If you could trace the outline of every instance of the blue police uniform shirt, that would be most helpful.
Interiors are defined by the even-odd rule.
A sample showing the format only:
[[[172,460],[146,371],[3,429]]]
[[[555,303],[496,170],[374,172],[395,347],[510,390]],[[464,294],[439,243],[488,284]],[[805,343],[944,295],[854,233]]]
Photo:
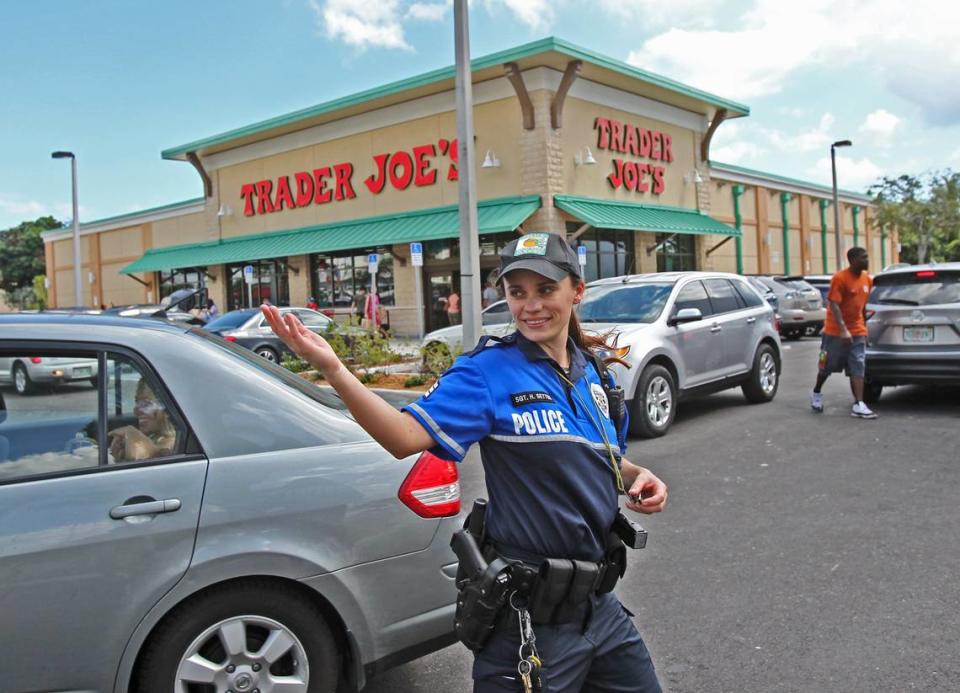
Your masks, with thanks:
[[[429,392],[403,409],[421,423],[438,444],[431,452],[446,459],[461,461],[472,443],[479,442],[489,498],[486,515],[487,535],[499,545],[546,557],[598,561],[603,557],[606,539],[618,509],[618,495],[609,453],[601,429],[612,447],[617,464],[625,449],[617,440],[625,440],[626,415],[619,435],[609,416],[608,402],[598,373],[582,351],[570,340],[570,387],[559,376],[555,362],[537,345],[516,332],[460,357]]]

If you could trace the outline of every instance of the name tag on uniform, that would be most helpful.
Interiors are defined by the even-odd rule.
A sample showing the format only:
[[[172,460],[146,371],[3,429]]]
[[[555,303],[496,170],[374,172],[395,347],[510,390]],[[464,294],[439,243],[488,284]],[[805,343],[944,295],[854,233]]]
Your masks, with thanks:
[[[540,403],[553,403],[554,399],[549,393],[541,391],[529,391],[525,392],[511,394],[511,400],[514,407],[518,407],[531,404]]]

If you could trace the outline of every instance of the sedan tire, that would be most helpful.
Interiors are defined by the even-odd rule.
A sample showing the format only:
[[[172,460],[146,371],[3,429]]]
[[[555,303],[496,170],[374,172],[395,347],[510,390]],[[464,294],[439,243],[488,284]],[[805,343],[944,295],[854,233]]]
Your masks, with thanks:
[[[26,368],[23,364],[18,362],[14,365],[12,374],[14,387],[17,393],[22,396],[32,394],[36,389],[28,373]]]
[[[294,591],[266,582],[221,589],[181,605],[169,614],[149,640],[136,674],[137,690],[141,693],[168,693],[172,691],[233,691],[272,690],[280,682],[284,690],[305,693],[333,693],[338,687],[341,664],[335,640],[319,609]]]
[[[255,353],[268,361],[275,363],[279,363],[279,355],[272,347],[262,346],[255,349]]]
[[[633,401],[633,408],[630,419],[631,434],[646,438],[660,437],[666,434],[676,415],[677,403],[676,386],[672,375],[664,366],[652,364],[647,366],[641,374]]]
[[[780,379],[780,362],[773,347],[768,344],[761,344],[755,354],[753,365],[748,381],[742,385],[742,391],[746,399],[751,403],[764,403],[773,400],[777,392]]]

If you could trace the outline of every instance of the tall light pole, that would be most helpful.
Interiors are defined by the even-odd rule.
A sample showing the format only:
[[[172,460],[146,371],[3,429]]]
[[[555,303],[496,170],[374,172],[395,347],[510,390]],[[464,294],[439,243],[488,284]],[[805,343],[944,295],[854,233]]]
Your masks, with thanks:
[[[83,305],[83,295],[81,273],[81,257],[78,212],[77,164],[75,155],[71,152],[65,151],[54,151],[51,156],[55,159],[69,158],[71,162],[72,182],[72,214],[74,273],[75,305],[79,306]]]
[[[458,145],[458,171],[460,242],[462,341],[464,351],[472,350],[482,334],[480,291],[478,220],[474,166],[474,142],[472,84],[472,74],[470,61],[468,7],[467,0],[454,0],[456,76],[455,84]]]
[[[841,219],[839,206],[837,180],[835,149],[839,147],[847,147],[852,146],[851,140],[841,140],[831,144],[830,150],[831,156],[832,176],[833,201],[835,221],[835,231],[836,235],[835,240],[837,271],[844,269],[844,263],[842,257],[842,230],[840,224]]]

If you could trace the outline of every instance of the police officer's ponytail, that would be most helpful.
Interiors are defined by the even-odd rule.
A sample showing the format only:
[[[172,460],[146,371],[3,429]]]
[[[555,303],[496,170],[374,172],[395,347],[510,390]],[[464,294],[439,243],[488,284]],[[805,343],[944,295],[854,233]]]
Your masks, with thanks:
[[[575,344],[582,349],[590,351],[602,350],[608,354],[603,360],[605,364],[616,363],[627,366],[623,360],[613,355],[615,351],[615,333],[611,331],[601,335],[589,334],[584,332],[575,311],[571,311],[568,327],[568,334]],[[575,285],[582,280],[578,277],[570,276]]]

